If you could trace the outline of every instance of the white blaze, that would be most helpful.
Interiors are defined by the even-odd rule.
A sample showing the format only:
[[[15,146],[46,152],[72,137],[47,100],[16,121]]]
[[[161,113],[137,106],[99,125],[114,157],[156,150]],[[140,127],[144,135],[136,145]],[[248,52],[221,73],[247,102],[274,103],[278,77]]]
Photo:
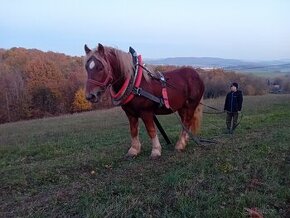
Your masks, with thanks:
[[[95,64],[94,60],[93,62],[92,60],[89,65],[89,68],[92,69],[94,68]]]

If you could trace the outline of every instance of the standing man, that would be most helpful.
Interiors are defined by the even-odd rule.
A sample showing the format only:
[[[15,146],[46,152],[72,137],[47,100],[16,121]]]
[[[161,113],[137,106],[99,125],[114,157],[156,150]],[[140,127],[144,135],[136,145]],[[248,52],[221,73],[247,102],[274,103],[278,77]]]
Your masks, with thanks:
[[[227,113],[226,121],[227,129],[230,134],[232,134],[234,129],[237,127],[238,116],[238,112],[242,110],[243,96],[242,91],[238,90],[238,84],[235,82],[231,84],[230,89],[231,90],[227,95],[225,100],[224,109]]]

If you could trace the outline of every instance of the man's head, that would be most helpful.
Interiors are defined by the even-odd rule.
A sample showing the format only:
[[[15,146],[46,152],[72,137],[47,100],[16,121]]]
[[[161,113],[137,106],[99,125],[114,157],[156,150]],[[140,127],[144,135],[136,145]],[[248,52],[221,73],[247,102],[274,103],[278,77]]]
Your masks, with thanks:
[[[230,90],[234,92],[237,91],[238,87],[238,83],[234,82],[235,83],[232,83],[230,87],[232,89]]]

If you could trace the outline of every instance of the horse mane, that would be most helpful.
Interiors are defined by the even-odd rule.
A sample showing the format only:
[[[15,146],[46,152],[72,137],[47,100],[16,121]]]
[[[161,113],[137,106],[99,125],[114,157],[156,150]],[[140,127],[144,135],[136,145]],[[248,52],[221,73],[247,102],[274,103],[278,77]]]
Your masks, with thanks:
[[[107,46],[104,46],[105,54],[106,59],[110,62],[112,68],[116,70],[119,74],[120,72],[120,77],[123,77],[128,78],[135,72],[131,69],[135,69],[134,68],[132,57],[130,53],[127,53],[119,49]],[[88,59],[92,56],[98,51],[98,47],[97,47],[93,49],[92,49],[90,53],[84,57],[86,63]],[[147,73],[143,73],[143,75],[147,82],[150,82],[150,78]],[[154,69],[150,66],[145,66],[154,74],[155,74]]]
[[[127,53],[115,48],[109,47],[105,47],[105,54],[108,59],[110,62],[112,67],[116,69],[120,75],[120,76],[124,76],[125,78],[129,77],[134,73],[132,69],[134,68],[132,59],[131,54]]]
[[[131,54],[111,47],[106,47],[106,49],[110,50],[115,54],[118,64],[119,69],[124,73],[124,76],[131,76],[132,72],[133,73],[132,69],[134,68]],[[145,79],[147,82],[151,82],[151,79],[147,73],[143,73],[143,75]],[[146,68],[150,70],[150,72],[154,74],[156,73],[154,69],[150,66],[146,66]]]

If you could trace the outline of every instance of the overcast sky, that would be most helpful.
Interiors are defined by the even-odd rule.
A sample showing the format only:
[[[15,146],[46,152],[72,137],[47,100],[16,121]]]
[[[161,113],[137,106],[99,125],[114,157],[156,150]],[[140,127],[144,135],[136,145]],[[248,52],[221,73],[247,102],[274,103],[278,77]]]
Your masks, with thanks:
[[[129,46],[133,46],[135,50],[146,58],[175,57],[183,57],[187,56],[232,58],[249,60],[290,59],[290,0],[284,0],[142,0],[27,0],[0,0],[0,47],[7,49],[13,47],[35,48],[45,51],[54,51],[79,56],[84,54],[83,46],[86,42],[89,47],[95,47],[98,42],[127,51]]]

